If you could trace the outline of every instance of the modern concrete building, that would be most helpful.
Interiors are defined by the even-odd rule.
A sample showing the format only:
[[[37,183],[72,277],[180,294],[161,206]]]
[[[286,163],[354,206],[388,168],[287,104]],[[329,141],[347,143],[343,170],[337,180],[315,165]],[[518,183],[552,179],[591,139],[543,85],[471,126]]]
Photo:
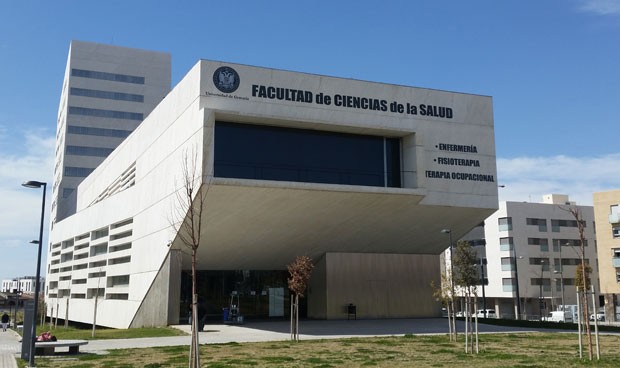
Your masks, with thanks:
[[[71,41],[60,102],[57,125],[55,170],[52,190],[51,221],[52,225],[75,212],[76,197],[75,190],[83,179],[87,176],[132,132],[163,98],[170,91],[171,81],[171,58],[169,54],[87,42]]]
[[[2,280],[0,292],[7,293],[15,293],[34,294],[35,288],[35,284],[36,276],[25,276],[7,280]],[[44,281],[43,279],[40,279],[42,291],[44,286]]]
[[[97,324],[121,328],[178,323],[186,318],[191,294],[191,258],[174,226],[188,219],[172,214],[179,210],[178,193],[183,193],[184,167],[195,169],[194,182],[199,188],[195,198],[205,197],[201,242],[197,255],[199,304],[204,316],[221,319],[223,308],[234,302],[246,318],[282,318],[289,314],[286,265],[300,255],[309,255],[316,264],[301,316],[326,319],[346,318],[346,304],[355,304],[358,318],[417,317],[439,316],[441,308],[432,296],[431,281],[439,282],[439,255],[449,244],[441,230],[448,227],[457,239],[498,209],[492,102],[491,97],[338,78],[201,59],[145,119],[77,188],[75,213],[56,223],[50,234],[47,299],[61,317],[68,311],[69,320],[91,323],[97,301]]]
[[[515,318],[518,299],[521,318],[537,319],[562,305],[576,305],[575,275],[577,267],[580,263],[580,239],[575,218],[569,211],[571,207],[579,210],[586,225],[584,234],[586,239],[585,254],[586,262],[592,266],[591,278],[598,291],[598,270],[593,207],[589,206],[581,206],[569,201],[568,195],[545,195],[542,203],[518,202],[500,202],[498,211],[484,221],[484,226],[479,226],[462,239],[474,242],[485,266],[485,275],[489,282],[485,287],[485,293],[487,308],[495,309],[498,316],[504,318]],[[481,297],[481,287],[477,293]],[[479,307],[484,302],[480,299]]]
[[[620,308],[618,298],[620,294],[620,190],[601,192],[593,193],[594,212],[597,228],[597,232],[596,236],[597,242],[600,278],[600,293],[604,296],[605,304],[605,312],[606,320],[611,321],[616,321],[620,320]]]

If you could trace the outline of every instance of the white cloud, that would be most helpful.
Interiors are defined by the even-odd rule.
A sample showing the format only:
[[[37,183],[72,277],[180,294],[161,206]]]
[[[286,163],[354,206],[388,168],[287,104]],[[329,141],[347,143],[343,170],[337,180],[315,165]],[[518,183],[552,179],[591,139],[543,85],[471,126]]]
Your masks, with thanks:
[[[28,180],[44,181],[48,183],[48,190],[46,194],[46,201],[44,241],[47,236],[51,187],[53,172],[54,148],[55,138],[44,132],[15,132],[11,132],[12,139],[11,146],[2,142],[0,158],[0,251],[4,256],[0,270],[0,278],[8,278],[29,275],[34,275],[35,265],[32,260],[36,258],[36,247],[29,244],[30,240],[38,239],[42,191],[22,187],[21,183]]]
[[[583,205],[592,205],[594,192],[620,189],[620,169],[618,165],[620,161],[620,153],[594,157],[571,157],[562,155],[550,157],[521,157],[509,159],[497,158],[499,184],[506,186],[499,191],[500,201],[517,201],[540,202],[543,194],[568,194],[571,200]]]
[[[580,9],[584,11],[591,12],[602,15],[620,15],[620,0],[582,0],[581,3]]]

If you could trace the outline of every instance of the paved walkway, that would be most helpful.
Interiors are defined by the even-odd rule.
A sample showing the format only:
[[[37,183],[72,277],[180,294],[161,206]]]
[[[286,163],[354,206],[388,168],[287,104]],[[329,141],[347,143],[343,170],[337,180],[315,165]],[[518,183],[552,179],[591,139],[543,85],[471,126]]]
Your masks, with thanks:
[[[402,336],[406,334],[448,334],[447,319],[437,318],[435,319],[399,319],[365,320],[316,320],[300,321],[300,340],[382,336]],[[290,339],[290,321],[251,321],[242,325],[209,324],[204,326],[204,331],[199,333],[199,344],[217,344],[235,342],[281,341]],[[191,339],[189,325],[179,325],[174,327],[186,332],[188,336],[107,340],[95,340],[80,348],[80,351],[94,353],[104,353],[108,350],[126,348],[137,348],[165,346],[189,345]],[[484,333],[509,332],[519,332],[532,331],[532,329],[479,324],[479,332]],[[457,321],[457,329],[461,332],[465,331],[463,321]]]
[[[371,320],[338,320],[332,321],[318,320],[300,321],[300,340],[382,336],[401,336],[407,334],[446,334],[448,330],[447,319],[439,318],[431,319],[393,319]],[[289,321],[250,321],[243,325],[235,325],[213,324],[205,325],[204,331],[199,333],[199,343],[208,344],[236,342],[280,341],[290,339],[289,331],[290,327]],[[125,339],[97,340],[90,341],[87,345],[80,347],[80,352],[100,354],[105,354],[108,350],[130,348],[139,348],[165,346],[189,345],[191,337],[187,335],[166,337]],[[13,331],[0,332],[0,368],[16,368],[15,358],[19,359],[21,349],[20,336]],[[532,329],[479,324],[480,333],[515,332],[533,331]],[[189,325],[179,325],[174,327],[189,333]],[[464,325],[462,321],[457,321],[457,330],[464,331]]]
[[[8,328],[6,332],[2,332],[0,328],[0,367],[5,368],[17,368],[18,366],[15,359],[17,355],[21,349],[21,344],[18,342],[22,337],[14,331],[9,329]]]

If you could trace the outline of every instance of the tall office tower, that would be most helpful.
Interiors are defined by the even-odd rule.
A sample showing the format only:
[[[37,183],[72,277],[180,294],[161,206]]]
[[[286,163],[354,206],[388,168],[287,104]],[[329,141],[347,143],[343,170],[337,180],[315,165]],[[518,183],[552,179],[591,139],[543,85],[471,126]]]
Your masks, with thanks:
[[[51,212],[52,225],[75,212],[76,206],[76,188],[143,120],[168,93],[171,85],[171,54],[79,41],[72,41],[70,47],[61,96],[57,124],[54,179]]]

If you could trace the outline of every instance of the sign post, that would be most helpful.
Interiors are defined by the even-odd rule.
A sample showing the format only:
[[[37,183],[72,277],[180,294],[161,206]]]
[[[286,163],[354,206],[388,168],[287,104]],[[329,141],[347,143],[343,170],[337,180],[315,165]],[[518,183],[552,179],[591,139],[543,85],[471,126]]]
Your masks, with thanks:
[[[36,323],[36,319],[34,315],[34,300],[24,301],[24,317],[22,341],[21,352],[21,359],[29,362],[31,354],[35,355],[33,350],[31,353],[32,344],[31,343],[35,336],[31,336],[31,332],[32,324]]]

